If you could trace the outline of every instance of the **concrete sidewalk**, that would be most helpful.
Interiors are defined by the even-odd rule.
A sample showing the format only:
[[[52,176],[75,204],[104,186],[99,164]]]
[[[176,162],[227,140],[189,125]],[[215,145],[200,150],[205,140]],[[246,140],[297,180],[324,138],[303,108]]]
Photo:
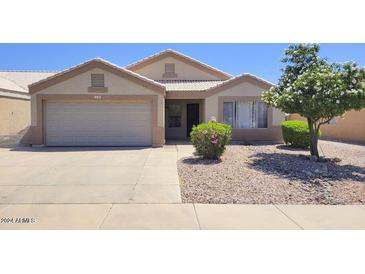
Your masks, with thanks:
[[[365,229],[365,206],[361,205],[341,206],[311,205],[243,205],[191,204],[18,204],[14,205],[0,205],[0,214],[1,220],[0,229]]]

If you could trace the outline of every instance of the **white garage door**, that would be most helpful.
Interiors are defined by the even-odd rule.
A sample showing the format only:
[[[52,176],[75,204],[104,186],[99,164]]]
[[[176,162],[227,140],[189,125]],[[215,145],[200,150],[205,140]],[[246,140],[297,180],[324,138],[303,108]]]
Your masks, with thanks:
[[[51,146],[147,146],[151,145],[151,106],[147,103],[97,103],[47,102],[45,115],[46,129],[46,145]]]

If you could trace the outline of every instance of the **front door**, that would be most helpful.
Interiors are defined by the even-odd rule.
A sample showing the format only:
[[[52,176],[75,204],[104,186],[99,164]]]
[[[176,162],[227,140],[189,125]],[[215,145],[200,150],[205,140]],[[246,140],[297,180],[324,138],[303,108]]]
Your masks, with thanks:
[[[187,137],[190,137],[190,133],[194,125],[198,125],[199,123],[199,104],[187,104]]]

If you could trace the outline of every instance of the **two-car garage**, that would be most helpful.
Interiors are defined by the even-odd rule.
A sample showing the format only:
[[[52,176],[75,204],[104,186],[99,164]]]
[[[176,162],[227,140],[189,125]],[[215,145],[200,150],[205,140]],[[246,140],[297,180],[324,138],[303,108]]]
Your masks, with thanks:
[[[152,144],[151,123],[151,105],[147,102],[83,102],[71,102],[47,101],[45,105],[44,117],[45,139],[46,146],[149,146]]]
[[[166,93],[165,86],[126,69],[121,68],[101,59],[94,59],[29,85],[29,92],[31,96],[31,125],[21,142],[24,144],[54,146],[160,146],[164,144],[164,100]]]

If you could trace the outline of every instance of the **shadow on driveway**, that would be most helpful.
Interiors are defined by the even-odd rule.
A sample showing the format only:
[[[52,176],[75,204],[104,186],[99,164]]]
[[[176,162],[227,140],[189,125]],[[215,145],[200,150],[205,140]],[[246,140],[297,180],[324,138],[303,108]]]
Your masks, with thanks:
[[[26,145],[19,144],[19,140],[13,139],[6,139],[4,138],[0,140],[0,148],[10,149],[7,151],[28,152],[61,152],[96,151],[121,151],[138,150],[142,150],[149,149],[152,147],[101,147],[97,146],[93,147],[86,147],[82,146],[78,147],[34,147]]]
[[[137,150],[141,150],[150,149],[150,147],[37,147],[23,146],[19,145],[10,149],[10,151],[34,152],[66,152],[97,151],[122,151]]]

